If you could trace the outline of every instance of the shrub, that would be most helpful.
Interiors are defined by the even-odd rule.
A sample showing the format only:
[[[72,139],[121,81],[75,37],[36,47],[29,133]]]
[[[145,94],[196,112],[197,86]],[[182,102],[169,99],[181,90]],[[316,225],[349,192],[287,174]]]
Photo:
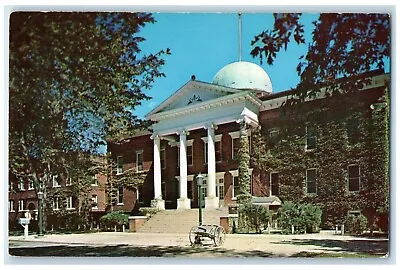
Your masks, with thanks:
[[[296,204],[286,200],[278,211],[277,218],[278,223],[282,230],[282,232],[287,234],[292,232],[292,224],[295,229],[294,233],[317,232],[321,222],[322,210],[317,206],[309,204]]]
[[[271,223],[271,215],[268,209],[262,206],[258,205],[254,205],[250,203],[240,205],[238,209],[239,217],[242,221],[241,226],[239,229],[240,232],[247,232],[254,231],[261,234],[261,227],[267,227],[269,221]]]
[[[140,214],[147,217],[147,219],[151,218],[154,215],[158,212],[159,212],[159,209],[154,207],[141,207],[139,211],[139,215]]]
[[[367,218],[363,215],[362,214],[356,215],[352,214],[348,214],[345,220],[345,231],[350,234],[360,235],[361,234],[368,228],[368,222]]]
[[[100,218],[100,222],[102,225],[103,226],[107,228],[112,227],[127,225],[129,221],[128,217],[129,216],[122,211],[115,211],[117,212],[112,212],[108,213]]]

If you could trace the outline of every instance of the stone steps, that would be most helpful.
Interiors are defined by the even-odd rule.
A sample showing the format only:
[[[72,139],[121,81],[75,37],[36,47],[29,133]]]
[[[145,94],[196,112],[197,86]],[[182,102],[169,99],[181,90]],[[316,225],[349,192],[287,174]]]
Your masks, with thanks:
[[[138,231],[142,233],[186,233],[188,234],[190,230],[193,226],[197,226],[199,222],[198,217],[199,212],[198,209],[189,209],[187,210],[170,210],[160,211],[144,224]],[[213,224],[220,225],[220,216],[226,216],[228,212],[227,209],[207,210],[203,209],[202,216],[203,224]]]

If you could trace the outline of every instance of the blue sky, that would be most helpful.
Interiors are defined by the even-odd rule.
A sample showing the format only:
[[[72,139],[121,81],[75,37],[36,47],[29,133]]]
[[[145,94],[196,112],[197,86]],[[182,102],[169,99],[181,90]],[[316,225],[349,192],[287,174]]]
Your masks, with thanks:
[[[214,76],[223,66],[239,60],[238,51],[238,13],[153,13],[157,23],[146,25],[139,34],[147,39],[141,46],[144,53],[155,52],[169,47],[172,54],[166,57],[166,64],[161,70],[166,74],[166,78],[158,78],[151,90],[146,93],[154,98],[145,102],[134,111],[138,116],[142,117],[186,83],[194,73],[197,80],[211,82]],[[278,56],[273,65],[269,66],[263,62],[262,66],[269,75],[273,85],[273,92],[279,92],[296,86],[299,81],[296,71],[296,67],[300,56],[306,53],[307,45],[298,45],[294,42],[289,44],[287,51],[282,51]],[[253,59],[250,54],[251,48],[250,43],[254,36],[266,29],[272,29],[274,20],[272,13],[242,13],[242,60],[260,64],[259,59]],[[300,18],[305,26],[306,41],[311,41],[312,21],[318,19],[318,13],[306,13]]]

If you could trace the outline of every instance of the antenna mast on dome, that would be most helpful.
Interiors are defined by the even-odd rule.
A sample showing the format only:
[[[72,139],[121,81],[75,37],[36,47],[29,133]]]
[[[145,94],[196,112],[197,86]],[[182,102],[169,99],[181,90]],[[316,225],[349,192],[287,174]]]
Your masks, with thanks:
[[[238,34],[239,44],[239,62],[242,61],[242,36],[241,38],[242,32],[242,13],[239,12],[238,15],[239,32]]]

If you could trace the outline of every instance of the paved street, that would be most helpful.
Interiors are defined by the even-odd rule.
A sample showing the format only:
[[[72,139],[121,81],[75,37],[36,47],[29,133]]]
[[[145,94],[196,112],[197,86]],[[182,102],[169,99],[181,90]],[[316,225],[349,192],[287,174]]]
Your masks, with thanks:
[[[191,257],[199,258],[210,257],[358,257],[366,257],[385,258],[389,248],[388,239],[344,236],[334,235],[332,231],[324,231],[318,234],[296,235],[281,235],[277,234],[263,235],[227,235],[225,243],[219,247],[208,246],[202,247],[191,247],[187,234],[162,234],[140,233],[104,232],[84,234],[46,235],[40,238],[30,236],[25,240],[23,236],[9,237],[9,253],[13,256],[50,256],[63,257],[67,256],[90,257]]]

